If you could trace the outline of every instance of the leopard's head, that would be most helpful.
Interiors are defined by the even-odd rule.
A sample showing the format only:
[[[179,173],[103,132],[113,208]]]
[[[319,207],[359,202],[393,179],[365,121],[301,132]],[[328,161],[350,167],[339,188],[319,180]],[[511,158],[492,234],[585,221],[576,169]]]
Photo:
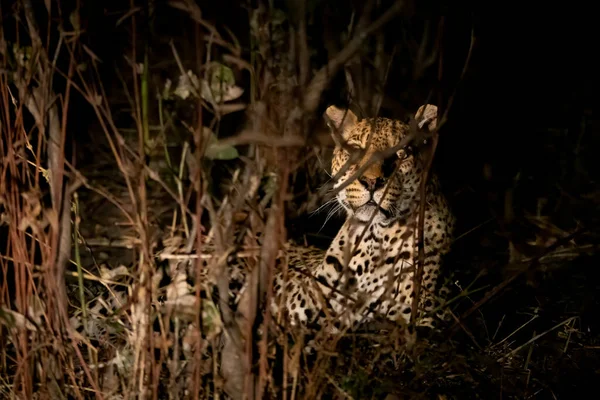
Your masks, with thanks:
[[[338,202],[352,215],[359,220],[365,222],[373,218],[373,223],[383,223],[401,216],[408,211],[418,198],[422,171],[422,160],[410,145],[399,149],[389,157],[373,161],[372,157],[381,158],[376,155],[398,145],[409,133],[410,127],[401,121],[384,118],[367,118],[359,121],[356,115],[350,110],[330,106],[326,111],[326,119],[331,129],[336,144],[332,161],[332,176],[339,176],[334,185]],[[437,121],[437,107],[432,105],[419,107],[416,116],[419,128],[435,129]],[[355,172],[363,170],[358,176]],[[342,185],[346,186],[339,190]]]

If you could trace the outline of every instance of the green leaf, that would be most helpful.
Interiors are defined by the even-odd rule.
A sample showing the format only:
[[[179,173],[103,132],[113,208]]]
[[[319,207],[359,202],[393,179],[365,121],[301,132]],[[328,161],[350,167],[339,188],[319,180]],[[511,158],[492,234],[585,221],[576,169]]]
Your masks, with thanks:
[[[236,148],[232,146],[222,144],[218,142],[218,139],[214,133],[208,128],[204,127],[203,132],[205,136],[205,140],[208,140],[208,144],[204,155],[207,158],[215,160],[230,160],[238,158],[239,154]]]
[[[244,91],[242,88],[235,85],[235,76],[232,69],[222,64],[214,63],[213,64],[207,75],[207,79],[202,81],[201,90],[201,97],[213,104],[217,104],[234,100],[240,97]]]
[[[69,20],[75,31],[75,32],[79,32],[80,30],[80,21],[79,14],[77,11],[73,11],[69,16]]]
[[[230,160],[238,158],[239,154],[236,148],[232,146],[222,145],[216,143],[208,146],[205,153],[205,156],[210,159],[223,160]]]
[[[213,88],[220,86],[222,84],[226,86],[235,84],[235,77],[232,69],[222,64],[218,64],[211,70],[211,84]]]

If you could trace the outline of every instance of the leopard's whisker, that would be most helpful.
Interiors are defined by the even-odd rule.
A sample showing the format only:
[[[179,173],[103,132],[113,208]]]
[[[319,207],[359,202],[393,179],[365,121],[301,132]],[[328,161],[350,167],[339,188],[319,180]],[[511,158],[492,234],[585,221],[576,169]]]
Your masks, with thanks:
[[[320,206],[315,210],[310,213],[311,216],[318,213],[323,209],[329,206],[337,201],[338,200],[334,197],[326,202]]]
[[[329,212],[323,224],[319,230],[318,232],[322,232],[321,231],[325,226],[331,217],[341,210],[343,207],[341,204],[337,203],[337,205],[329,211]]]

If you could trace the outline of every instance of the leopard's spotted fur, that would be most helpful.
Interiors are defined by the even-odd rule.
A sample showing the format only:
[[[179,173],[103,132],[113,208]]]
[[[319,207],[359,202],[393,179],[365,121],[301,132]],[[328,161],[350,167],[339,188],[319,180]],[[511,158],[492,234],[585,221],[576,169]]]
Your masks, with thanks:
[[[420,201],[420,189],[423,167],[420,157],[402,148],[392,157],[368,165],[363,174],[337,193],[337,200],[348,213],[348,218],[326,252],[296,249],[296,256],[290,259],[287,280],[280,272],[275,279],[275,297],[271,310],[278,313],[280,306],[290,315],[292,324],[309,324],[316,322],[321,327],[326,318],[334,323],[334,329],[349,325],[355,326],[379,314],[395,321],[409,321],[414,290],[413,277],[418,259],[418,213]],[[395,146],[409,133],[409,126],[399,121],[381,118],[359,120],[352,112],[331,106],[325,111],[334,131],[339,134],[332,162],[332,176],[340,172],[351,159],[351,152],[363,150],[364,156],[348,166],[334,186],[339,189],[375,153]],[[432,176],[426,185],[424,235],[425,260],[420,309],[429,311],[438,305],[436,291],[441,257],[449,251],[454,223],[454,219],[439,189],[437,179]],[[417,111],[420,127],[435,129],[437,120],[437,107],[428,104]],[[424,317],[419,324],[431,326],[432,319]]]

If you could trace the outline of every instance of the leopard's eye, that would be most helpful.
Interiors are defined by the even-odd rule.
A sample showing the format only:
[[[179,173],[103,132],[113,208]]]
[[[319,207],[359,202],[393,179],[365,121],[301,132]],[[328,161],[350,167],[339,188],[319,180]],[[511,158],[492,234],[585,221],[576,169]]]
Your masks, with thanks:
[[[410,145],[407,145],[404,149],[399,152],[400,154],[400,159],[403,161],[407,159],[411,156],[414,155],[414,147]]]
[[[388,177],[391,176],[395,169],[396,168],[398,159],[394,156],[392,156],[385,159],[382,165],[382,170],[384,177]]]
[[[357,155],[365,151],[359,145],[353,144],[348,144],[346,145],[348,146],[343,149],[347,154],[352,155]]]

